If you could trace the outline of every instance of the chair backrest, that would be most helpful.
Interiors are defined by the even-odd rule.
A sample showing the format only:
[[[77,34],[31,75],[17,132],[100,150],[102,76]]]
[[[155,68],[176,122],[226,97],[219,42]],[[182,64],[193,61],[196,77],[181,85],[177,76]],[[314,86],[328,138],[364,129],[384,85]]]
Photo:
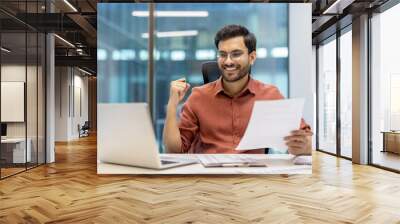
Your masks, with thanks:
[[[84,126],[83,124],[82,129],[89,129],[90,127],[90,125],[89,121],[85,121]]]
[[[202,64],[202,71],[204,84],[215,81],[216,80],[220,77],[220,71],[218,65],[216,61],[210,61]]]

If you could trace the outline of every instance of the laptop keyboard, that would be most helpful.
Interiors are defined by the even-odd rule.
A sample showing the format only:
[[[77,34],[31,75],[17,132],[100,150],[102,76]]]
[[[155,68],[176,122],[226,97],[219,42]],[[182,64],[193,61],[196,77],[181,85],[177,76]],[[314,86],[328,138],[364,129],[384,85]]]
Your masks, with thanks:
[[[184,156],[174,156],[160,155],[160,158],[163,162],[163,160],[166,161],[182,162],[186,163],[187,162],[197,162],[197,159],[196,158],[192,158]]]

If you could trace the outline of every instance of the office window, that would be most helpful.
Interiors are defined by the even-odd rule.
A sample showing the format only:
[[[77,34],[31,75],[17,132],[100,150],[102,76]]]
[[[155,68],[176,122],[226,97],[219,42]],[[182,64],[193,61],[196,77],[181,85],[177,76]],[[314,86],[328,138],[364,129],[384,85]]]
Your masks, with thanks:
[[[98,97],[99,103],[112,102],[116,103],[129,102],[146,102],[148,85],[147,81],[148,73],[148,39],[142,38],[142,34],[148,32],[148,17],[136,17],[132,15],[133,10],[148,12],[148,4],[141,4],[137,3],[133,4],[108,4],[102,3],[98,5],[98,50],[97,54],[98,60]]]
[[[252,4],[246,3],[240,4],[212,3],[178,3],[169,3],[167,4],[156,4],[155,12],[174,11],[192,12],[184,17],[173,16],[169,17],[155,16],[155,23],[156,30],[154,51],[155,69],[155,124],[158,141],[161,141],[164,122],[169,94],[169,83],[173,80],[183,77],[193,86],[203,85],[203,79],[201,71],[201,66],[203,62],[216,60],[216,48],[214,42],[214,36],[219,29],[228,24],[239,24],[244,26],[254,33],[257,39],[257,59],[252,69],[252,75],[255,79],[278,86],[286,97],[288,93],[288,13],[287,4]]]
[[[340,36],[340,108],[341,134],[340,138],[341,146],[340,145],[341,155],[350,158],[352,157],[352,34],[351,29]]]
[[[318,95],[318,113],[319,118],[318,123],[319,127],[318,134],[318,145],[319,149],[328,152],[337,154],[336,153],[336,91],[336,38],[324,44],[319,46],[318,51]]]
[[[372,26],[372,52],[371,102],[371,110],[372,156],[372,163],[394,169],[400,170],[400,91],[400,64],[398,60],[398,54],[400,51],[400,33],[396,28],[400,19],[400,5],[397,5],[380,14],[376,14],[371,20]]]

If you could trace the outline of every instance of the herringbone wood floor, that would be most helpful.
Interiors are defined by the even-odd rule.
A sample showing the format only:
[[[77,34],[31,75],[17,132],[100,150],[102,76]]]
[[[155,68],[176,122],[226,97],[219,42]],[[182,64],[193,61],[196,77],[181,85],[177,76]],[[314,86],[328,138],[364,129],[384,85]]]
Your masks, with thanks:
[[[0,181],[0,223],[172,223],[374,223],[400,223],[400,175],[375,168],[366,166],[352,165],[350,161],[340,159],[318,152],[314,154],[313,175],[307,176],[300,175],[286,176],[163,176],[97,176],[96,171],[96,139],[92,137],[65,144],[56,144],[56,163],[40,167],[7,179]]]

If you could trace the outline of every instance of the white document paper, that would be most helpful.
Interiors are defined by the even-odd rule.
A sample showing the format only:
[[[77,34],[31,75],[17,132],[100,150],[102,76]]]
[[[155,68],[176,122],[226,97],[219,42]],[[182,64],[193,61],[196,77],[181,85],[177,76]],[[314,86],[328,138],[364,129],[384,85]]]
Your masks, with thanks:
[[[246,130],[236,150],[248,150],[264,148],[272,148],[280,150],[287,150],[288,148],[283,138],[291,134],[289,133],[294,130],[298,130],[300,127],[304,103],[304,99],[292,99],[260,101],[255,101],[250,119]]]

